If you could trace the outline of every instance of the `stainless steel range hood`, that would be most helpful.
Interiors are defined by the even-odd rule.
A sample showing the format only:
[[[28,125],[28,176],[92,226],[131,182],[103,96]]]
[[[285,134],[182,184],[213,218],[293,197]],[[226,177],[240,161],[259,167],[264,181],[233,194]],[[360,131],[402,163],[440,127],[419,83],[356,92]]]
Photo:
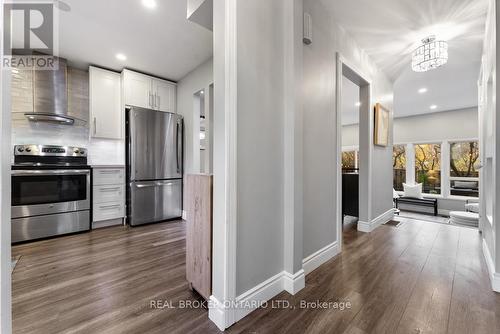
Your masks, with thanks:
[[[62,58],[58,58],[59,65],[57,70],[37,70],[33,71],[33,99],[34,113],[24,113],[28,120],[36,122],[47,122],[68,125],[73,125],[76,119],[69,115],[68,108],[67,61]]]

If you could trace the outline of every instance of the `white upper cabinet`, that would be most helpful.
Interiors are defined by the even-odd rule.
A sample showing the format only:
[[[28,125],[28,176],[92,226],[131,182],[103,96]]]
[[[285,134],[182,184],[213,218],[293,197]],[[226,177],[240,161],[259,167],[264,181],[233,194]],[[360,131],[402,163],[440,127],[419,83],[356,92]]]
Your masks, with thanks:
[[[151,78],[142,74],[138,73],[128,70],[123,70],[124,99],[125,105],[129,105],[134,106],[145,108],[151,108],[153,100],[151,92],[152,88]]]
[[[121,74],[94,67],[89,67],[89,75],[90,79],[89,83],[90,89],[90,114],[91,118],[90,131],[92,137],[96,138],[119,139],[123,139],[124,127],[124,110],[122,113],[121,92],[122,94],[121,83]]]
[[[155,97],[156,101],[155,109],[166,112],[170,112],[175,113],[176,111],[176,85],[170,82],[162,80],[154,79],[153,82],[153,90],[156,94]]]
[[[124,70],[122,74],[124,89],[124,104],[127,105],[162,111],[176,113],[176,84],[171,82],[128,70]]]

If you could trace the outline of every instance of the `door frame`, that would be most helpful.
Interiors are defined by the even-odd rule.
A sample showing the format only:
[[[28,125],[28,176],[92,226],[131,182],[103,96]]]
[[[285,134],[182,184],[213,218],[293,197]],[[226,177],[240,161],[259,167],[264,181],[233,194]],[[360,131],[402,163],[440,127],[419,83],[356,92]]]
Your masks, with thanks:
[[[337,196],[336,205],[337,229],[339,251],[342,252],[342,242],[343,238],[342,231],[343,224],[342,207],[342,84],[345,68],[349,70],[351,75],[357,77],[356,83],[360,88],[360,99],[361,105],[358,112],[367,112],[371,120],[372,96],[372,82],[366,74],[350,62],[339,52],[336,52],[336,103],[335,107],[336,119],[336,177],[337,181],[336,198]],[[361,127],[362,117],[359,117],[358,132],[358,146],[360,157],[360,162],[364,160],[363,165],[364,168],[359,168],[359,193],[361,197],[362,191],[366,193],[367,199],[365,205],[365,209],[369,219],[371,215],[371,183],[372,178],[371,157],[371,146],[373,127],[372,122],[363,125],[368,127],[369,133],[367,149],[363,157],[361,155],[361,148],[365,146],[361,141]],[[361,200],[358,204],[361,217]]]
[[[0,68],[0,152],[1,156],[0,171],[0,273],[0,333],[10,333],[12,330],[12,309],[11,256],[11,174],[11,160],[12,156],[11,135],[11,72],[6,69]],[[0,57],[3,63],[4,48],[9,47],[2,44],[4,39],[0,39]],[[0,0],[0,17],[3,17],[4,0]]]

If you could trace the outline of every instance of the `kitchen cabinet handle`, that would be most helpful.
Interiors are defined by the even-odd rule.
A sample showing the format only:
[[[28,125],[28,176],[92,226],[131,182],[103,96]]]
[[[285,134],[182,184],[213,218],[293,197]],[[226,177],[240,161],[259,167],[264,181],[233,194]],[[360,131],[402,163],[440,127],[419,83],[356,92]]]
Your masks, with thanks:
[[[154,108],[153,103],[153,99],[152,101],[153,96],[151,92],[148,92],[149,106],[152,108]]]
[[[102,188],[101,187],[100,192],[107,192],[118,191],[122,188],[120,187],[115,187],[111,188]]]
[[[100,209],[108,209],[119,208],[122,206],[119,204],[115,205],[110,205],[104,206],[100,206]]]
[[[109,175],[116,174],[120,173],[120,170],[100,170],[99,173],[101,174],[105,174]]]
[[[97,131],[97,121],[95,116],[93,119],[94,130],[93,128],[94,135],[96,135]]]
[[[161,102],[159,94],[157,97],[158,99],[158,105],[157,106],[158,110],[162,109],[160,108]]]

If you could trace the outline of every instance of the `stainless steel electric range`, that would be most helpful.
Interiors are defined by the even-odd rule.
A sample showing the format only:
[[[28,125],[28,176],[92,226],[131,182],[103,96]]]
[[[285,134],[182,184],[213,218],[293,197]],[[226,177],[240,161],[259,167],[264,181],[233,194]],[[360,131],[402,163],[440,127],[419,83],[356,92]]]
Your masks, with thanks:
[[[91,168],[87,164],[87,150],[83,148],[63,146],[28,145],[17,145],[14,149],[14,164],[12,168],[12,242],[14,243],[56,236],[66,234],[90,230],[90,216],[91,203],[90,199],[91,179]]]

